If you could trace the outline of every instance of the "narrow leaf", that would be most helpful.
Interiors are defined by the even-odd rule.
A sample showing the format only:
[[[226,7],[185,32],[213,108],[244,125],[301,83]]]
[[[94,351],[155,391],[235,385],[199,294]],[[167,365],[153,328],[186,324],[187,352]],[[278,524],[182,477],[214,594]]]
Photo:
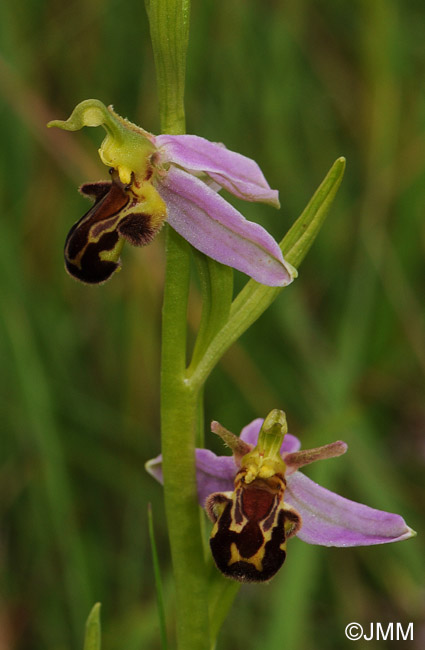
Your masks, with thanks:
[[[151,544],[155,583],[160,632],[162,650],[167,650],[168,646],[167,639],[165,614],[162,584],[160,572],[159,559],[155,540],[153,523],[152,508],[150,502],[148,505],[148,525],[150,542]]]
[[[93,607],[87,619],[85,633],[84,650],[101,650],[101,635],[100,612],[101,603],[96,603]]]
[[[209,596],[210,633],[213,645],[216,640],[222,626],[229,613],[235,599],[241,587],[241,583],[226,578],[216,570],[214,565],[210,586]]]
[[[191,368],[195,367],[198,362],[202,357],[209,344],[215,335],[227,321],[230,311],[233,293],[233,269],[216,261],[195,249],[193,251],[199,275],[202,301],[202,314],[191,363]]]
[[[282,251],[285,257],[293,266],[298,267],[303,260],[319,232],[327,215],[330,206],[334,199],[343,177],[346,163],[345,158],[339,157],[335,162],[319,187],[300,216],[285,236],[280,245]]]
[[[232,303],[229,319],[213,339],[191,378],[193,385],[199,387],[203,385],[212,370],[229,347],[255,322],[277,297],[284,287],[271,287],[260,284],[251,279],[241,291]],[[286,260],[296,268],[301,264],[324,222],[326,216],[342,180],[345,168],[345,159],[341,157],[337,159],[300,216],[285,236],[280,244],[281,249]]]

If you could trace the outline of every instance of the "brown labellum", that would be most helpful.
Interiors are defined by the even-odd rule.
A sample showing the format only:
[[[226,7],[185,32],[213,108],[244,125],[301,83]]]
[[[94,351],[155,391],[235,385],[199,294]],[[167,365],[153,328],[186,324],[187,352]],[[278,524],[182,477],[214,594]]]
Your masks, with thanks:
[[[154,188],[148,183],[135,182],[127,186],[120,182],[117,172],[112,171],[113,180],[96,183],[87,183],[80,188],[81,193],[93,199],[95,203],[91,208],[71,229],[66,240],[64,252],[66,269],[72,276],[85,283],[96,284],[105,282],[120,266],[120,255],[125,240],[134,246],[142,246],[151,242],[161,228],[167,216],[166,207]]]
[[[234,493],[215,493],[209,496],[206,503],[207,513],[215,523],[210,540],[211,551],[217,566],[224,575],[242,582],[263,582],[271,579],[282,565],[286,557],[286,539],[295,534],[301,525],[301,519],[298,513],[290,506],[282,501],[286,483],[282,476],[276,475],[269,480],[258,479],[246,484],[244,478],[245,470],[241,470],[236,477]]]
[[[80,192],[96,199],[91,208],[71,229],[66,239],[64,253],[66,269],[72,276],[85,283],[98,284],[107,280],[119,268],[119,258],[122,246],[119,234],[116,229],[122,209],[128,204],[129,198],[121,185],[113,182],[104,182],[83,185]]]

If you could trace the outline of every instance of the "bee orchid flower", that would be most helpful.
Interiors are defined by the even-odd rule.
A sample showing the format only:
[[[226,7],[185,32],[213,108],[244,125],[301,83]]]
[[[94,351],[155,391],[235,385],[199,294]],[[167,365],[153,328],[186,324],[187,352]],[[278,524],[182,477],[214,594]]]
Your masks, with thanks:
[[[153,239],[166,221],[194,247],[217,261],[242,271],[261,283],[272,286],[283,286],[289,284],[297,273],[284,259],[277,243],[267,231],[256,223],[248,221],[217,192],[223,188],[242,200],[264,202],[279,208],[278,192],[270,188],[257,163],[241,154],[228,150],[225,146],[194,135],[165,135],[155,136],[123,118],[97,100],[86,100],[78,104],[67,121],[54,120],[47,125],[73,131],[89,126],[102,126],[107,134],[99,150],[102,162],[110,168],[111,180],[84,184],[79,191],[94,200],[94,205],[72,228],[68,235],[65,246],[65,262],[67,271],[81,281],[88,283],[101,283],[108,279],[120,266],[120,255],[125,240],[135,246],[145,245]]]
[[[300,450],[300,440],[287,432],[286,418],[282,411],[274,410],[264,420],[256,419],[244,428],[239,438],[215,422],[211,424],[212,431],[219,435],[233,452],[233,456],[218,456],[209,450],[196,449],[196,460],[198,499],[214,524],[210,539],[211,551],[217,566],[226,576],[241,581],[266,581],[273,577],[286,558],[286,540],[295,535],[305,542],[318,545],[343,547],[369,545],[400,541],[416,535],[400,515],[382,511],[351,501],[320,486],[300,472],[299,468],[314,461],[338,456],[346,452],[347,444],[339,441],[314,449]],[[162,483],[161,455],[145,464],[147,471]]]

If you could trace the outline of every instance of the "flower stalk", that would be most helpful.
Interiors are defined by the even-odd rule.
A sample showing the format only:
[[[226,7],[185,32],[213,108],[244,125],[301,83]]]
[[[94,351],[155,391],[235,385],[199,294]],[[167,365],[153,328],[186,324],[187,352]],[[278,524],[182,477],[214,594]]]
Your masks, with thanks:
[[[161,405],[161,426],[164,479],[164,495],[176,593],[176,605],[178,649],[205,650],[210,647],[206,575],[197,494],[195,459],[195,447],[197,428],[199,423],[198,410],[199,393],[186,382],[186,342],[187,304],[190,269],[190,256],[189,245],[169,227],[167,233],[167,261],[162,324]]]
[[[183,239],[167,226],[167,267],[163,310],[161,392],[161,419],[164,492],[177,598],[177,627],[178,647],[193,650],[208,648],[213,644],[219,629],[214,623],[217,614],[223,620],[237,592],[234,586],[230,590],[216,580],[215,589],[228,596],[225,604],[217,609],[208,599],[208,592],[197,501],[195,441],[202,438],[200,417],[203,387],[209,374],[224,352],[261,314],[280,292],[280,288],[265,287],[251,280],[232,305],[232,271],[198,253],[197,258],[203,302],[203,313],[201,325],[190,366],[186,370],[186,316],[189,281],[189,264],[190,248]],[[184,29],[176,28],[176,41],[166,33],[170,18],[180,3],[180,19],[186,15],[188,3],[163,0],[149,0],[147,4],[157,71],[162,131],[171,134],[183,134],[185,129],[183,100],[184,78],[184,60],[187,44],[187,34]],[[336,163],[288,236],[287,249],[293,253],[291,263],[299,265],[318,232],[342,178],[345,160],[341,159]],[[180,32],[183,36],[179,54],[173,48]],[[182,69],[175,75],[175,67],[180,62]],[[208,621],[208,605],[213,618]],[[209,624],[214,633],[210,641]],[[242,307],[248,297],[252,300]]]
[[[163,484],[176,594],[177,650],[211,650],[239,586],[225,581],[217,572],[211,576],[198,500],[213,522],[209,545],[218,570],[237,581],[269,581],[286,560],[286,540],[295,535],[309,543],[330,546],[358,546],[400,541],[415,535],[400,515],[377,510],[343,498],[314,483],[297,470],[313,462],[342,455],[348,447],[341,441],[302,451],[298,440],[288,432],[285,413],[275,408],[263,421],[257,420],[245,427],[239,438],[214,421],[211,427],[233,451],[233,457],[219,457],[203,447],[203,393],[206,380],[227,349],[263,313],[285,287],[297,277],[297,271],[319,231],[344,175],[345,159],[338,158],[306,208],[279,245],[259,224],[249,222],[218,193],[222,188],[242,200],[264,202],[279,208],[278,191],[270,188],[256,162],[219,144],[185,133],[184,89],[189,27],[190,0],[145,0],[156,66],[162,135],[156,136],[120,117],[113,109],[94,99],[81,102],[66,121],[56,120],[48,124],[68,130],[102,126],[107,132],[98,153],[111,174],[111,180],[84,184],[79,190],[95,203],[71,229],[65,244],[65,263],[69,274],[85,283],[101,284],[121,268],[120,256],[125,240],[136,247],[149,243],[166,222],[166,274],[163,306],[161,372],[161,419],[162,455],[147,463],[147,470]],[[192,254],[196,260],[201,287],[202,317],[190,363],[187,350],[187,313]],[[99,606],[94,607],[87,625],[85,650],[100,650]],[[233,269],[246,273],[252,278],[233,301]],[[162,616],[163,640],[166,645],[165,623]]]
[[[181,134],[185,133],[184,91],[185,85],[186,57],[188,43],[190,11],[190,0],[144,0],[150,24],[150,32],[156,69],[161,127],[162,133]]]
[[[164,495],[176,593],[177,647],[181,650],[209,650],[210,644],[206,574],[196,486],[195,447],[199,418],[199,399],[201,391],[196,391],[186,382],[187,307],[190,273],[190,247],[185,240],[167,225],[166,274],[163,305],[161,372],[161,431],[164,466]],[[157,75],[161,125],[162,133],[181,134],[185,133],[184,87],[190,4],[189,0],[146,0]]]
[[[89,284],[101,284],[121,269],[121,252],[125,241],[135,246],[146,246],[157,234],[165,222],[167,255],[163,310],[161,376],[161,409],[162,467],[166,511],[176,591],[177,647],[181,650],[206,650],[214,645],[216,635],[237,590],[216,576],[210,579],[204,551],[203,528],[197,501],[198,491],[195,447],[203,445],[203,392],[206,379],[223,354],[297,275],[297,268],[317,234],[343,175],[344,159],[337,160],[314,197],[280,245],[259,224],[248,221],[217,192],[223,188],[242,200],[264,202],[279,208],[278,190],[272,189],[255,161],[199,136],[185,134],[184,95],[185,66],[188,37],[189,0],[146,0],[157,73],[162,135],[156,136],[123,118],[111,107],[91,98],[78,104],[68,119],[51,121],[49,125],[71,131],[102,126],[107,132],[98,152],[102,161],[109,169],[111,180],[83,184],[79,190],[95,203],[69,231],[64,252],[66,269],[74,278]],[[276,411],[265,422],[259,448],[247,453],[243,484],[252,484],[246,495],[256,494],[263,481],[271,481],[270,488],[279,502],[283,494],[285,465],[279,455],[281,439],[286,434],[286,421],[282,412]],[[190,364],[187,352],[187,308],[192,254],[195,254],[201,287],[202,317]],[[233,301],[233,273],[232,266],[253,278]],[[282,541],[295,531],[296,515],[286,508],[282,515],[286,521]],[[263,580],[272,575],[270,567],[262,572],[260,555],[255,557],[251,570]],[[211,509],[218,513],[222,507],[221,501]]]

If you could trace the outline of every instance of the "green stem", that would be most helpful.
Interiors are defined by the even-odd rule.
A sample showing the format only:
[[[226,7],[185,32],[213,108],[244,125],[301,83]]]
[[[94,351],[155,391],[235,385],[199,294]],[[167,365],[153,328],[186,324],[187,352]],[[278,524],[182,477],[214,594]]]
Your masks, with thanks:
[[[186,363],[187,305],[190,271],[190,246],[174,231],[168,227],[167,238],[167,258],[166,279],[163,309],[161,392],[161,419],[164,489],[166,511],[176,590],[176,603],[178,648],[182,650],[207,650],[209,646],[209,631],[206,575],[197,494],[195,460],[195,440],[199,417],[198,392],[193,390],[186,380]]]
[[[194,390],[186,378],[187,308],[190,274],[190,245],[167,225],[167,252],[166,275],[163,308],[161,376],[161,423],[164,487],[164,496],[176,592],[177,646],[180,650],[208,650],[210,645],[208,612],[207,582],[197,495],[195,456],[195,437],[199,428],[201,387]],[[185,132],[184,91],[186,56],[188,40],[190,0],[146,0],[156,68],[162,133],[181,134]]]
[[[159,100],[159,106],[162,132],[169,134],[185,134],[184,94],[186,59],[189,31],[190,0],[145,0],[146,9],[149,17],[151,38],[155,61]]]

